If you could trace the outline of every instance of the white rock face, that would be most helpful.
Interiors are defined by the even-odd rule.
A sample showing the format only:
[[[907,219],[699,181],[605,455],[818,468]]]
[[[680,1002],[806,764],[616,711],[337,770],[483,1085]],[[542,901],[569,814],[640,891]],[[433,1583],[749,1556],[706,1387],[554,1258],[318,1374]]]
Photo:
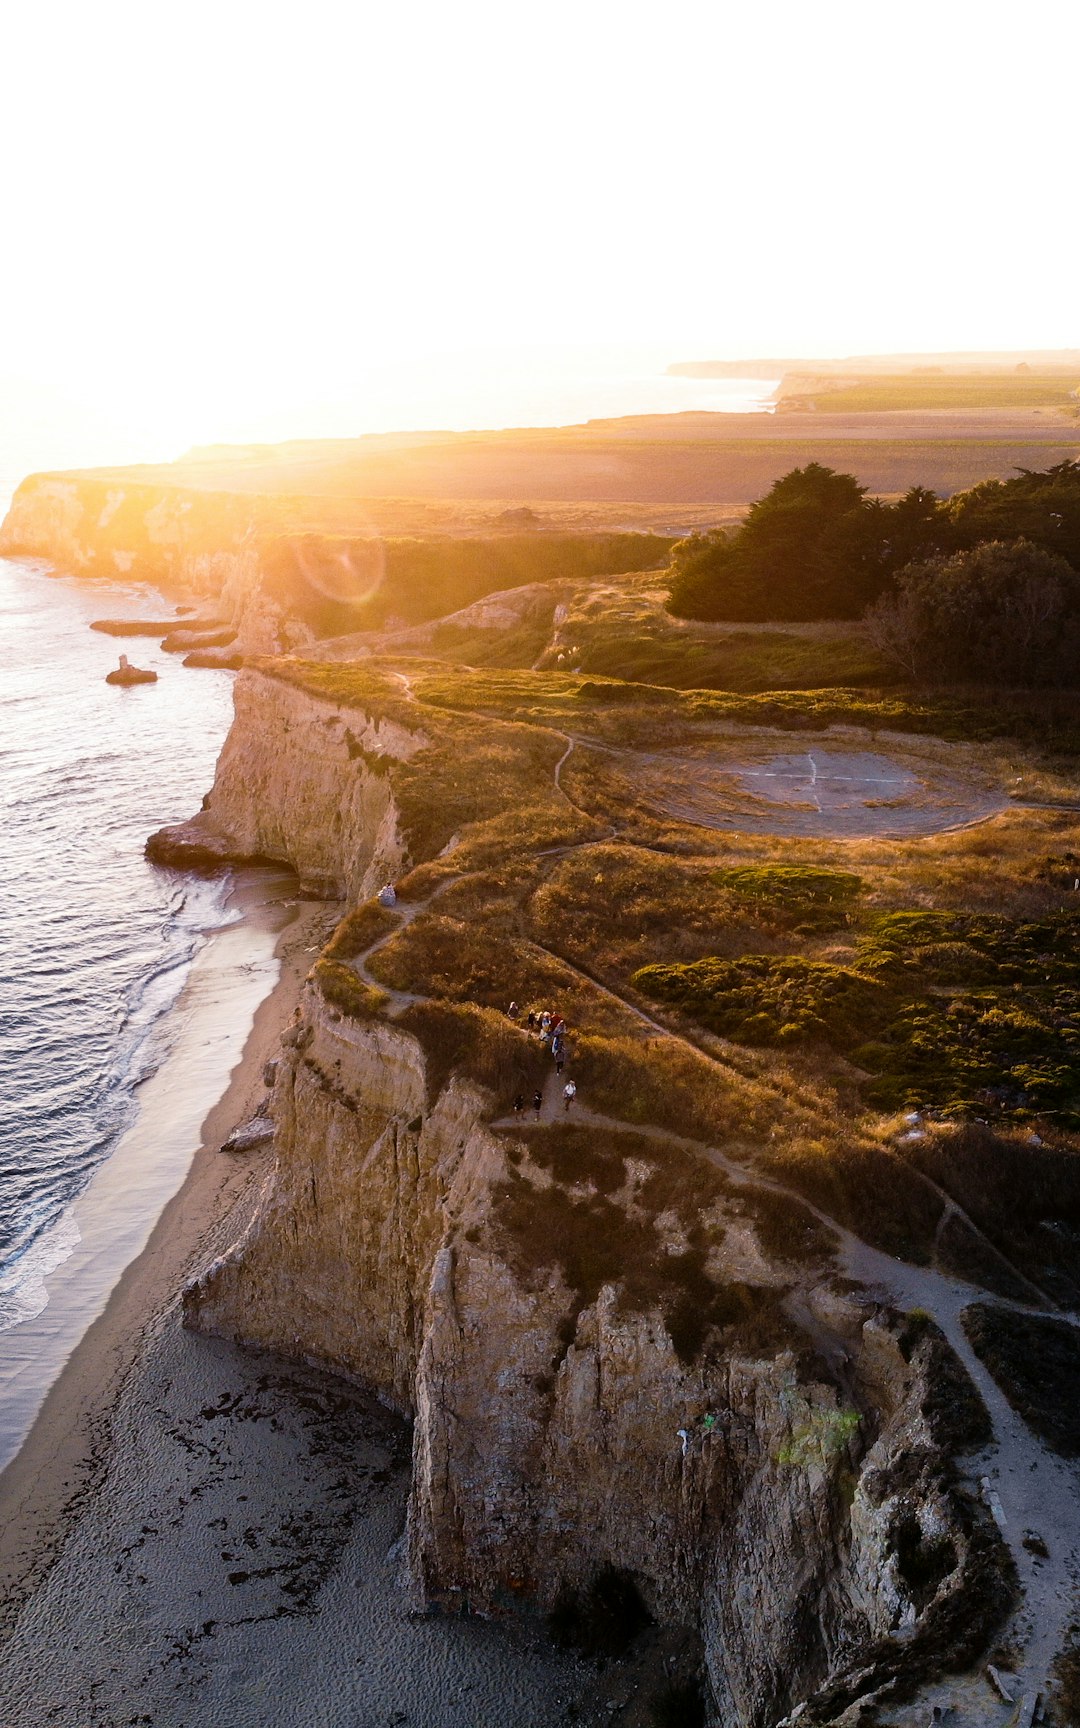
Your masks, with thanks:
[[[235,686],[235,720],[222,751],[207,809],[189,822],[154,837],[151,856],[183,865],[186,853],[203,849],[220,857],[265,858],[289,863],[297,872],[304,888],[329,898],[365,899],[400,872],[406,855],[396,807],[382,763],[407,760],[426,744],[425,735],[387,720],[371,720],[360,711],[321,700],[256,670],[240,673]]]
[[[499,1219],[499,1187],[509,1176],[505,1141],[484,1126],[485,1095],[454,1077],[432,1102],[417,1040],[387,1022],[344,1019],[310,984],[301,1024],[288,1034],[274,1092],[278,1164],[260,1210],[243,1241],[185,1294],[188,1324],[322,1363],[367,1382],[416,1420],[407,1552],[413,1582],[429,1595],[491,1611],[518,1601],[549,1609],[563,1589],[584,1591],[604,1565],[629,1570],[656,1617],[700,1631],[719,1721],[764,1728],[836,1678],[865,1663],[878,1639],[910,1640],[947,1607],[964,1581],[970,1546],[941,1466],[941,1451],[920,1409],[927,1385],[917,1355],[906,1361],[889,1318],[824,1286],[806,1293],[819,1323],[842,1341],[852,1369],[843,1394],[786,1351],[739,1349],[688,1366],[678,1358],[660,1313],[626,1311],[613,1284],[581,1309],[556,1272],[522,1282],[509,1261]],[[902,1515],[954,1543],[956,1564],[931,1601],[916,1601],[897,1567],[895,1526]]]
[[[91,557],[85,505],[76,481],[43,477],[19,486],[0,531],[0,552],[37,552],[77,570],[86,567]]]
[[[167,581],[206,601],[216,614],[235,626],[237,651],[244,654],[275,654],[304,648],[315,639],[311,629],[289,616],[272,596],[240,502],[236,505],[236,522],[218,527],[219,546],[207,551],[195,530],[192,499],[179,489],[44,476],[31,478],[19,487],[0,532],[0,551],[37,554],[73,571],[129,575]]]
[[[946,1644],[966,1624],[971,1575],[994,1551],[993,1519],[979,1500],[961,1507],[934,1424],[923,1412],[932,1368],[926,1342],[904,1352],[889,1314],[769,1258],[742,1213],[733,1212],[715,1271],[733,1283],[797,1282],[797,1306],[845,1372],[841,1385],[795,1329],[795,1344],[738,1342],[688,1364],[677,1353],[661,1311],[629,1309],[617,1283],[583,1301],[541,1257],[535,1274],[521,1272],[504,1222],[502,1190],[511,1175],[506,1139],[486,1126],[492,1100],[453,1072],[435,1097],[419,1040],[387,1018],[348,1018],[324,1000],[313,978],[274,1075],[275,1171],[244,1238],[185,1294],[189,1325],[268,1347],[358,1378],[414,1418],[414,1470],[405,1549],[418,1590],[487,1611],[521,1602],[545,1611],[566,1591],[585,1592],[606,1565],[627,1571],[660,1621],[692,1627],[701,1637],[717,1723],[768,1728],[809,1698],[806,1722],[838,1721],[934,1639]],[[405,854],[384,762],[409,760],[426,742],[421,732],[324,701],[251,668],[236,681],[236,714],[207,810],[179,832],[189,840],[286,860],[321,891],[363,899],[397,874]],[[910,1545],[943,1543],[947,1558],[928,1586],[906,1580],[898,1543],[902,1526]]]

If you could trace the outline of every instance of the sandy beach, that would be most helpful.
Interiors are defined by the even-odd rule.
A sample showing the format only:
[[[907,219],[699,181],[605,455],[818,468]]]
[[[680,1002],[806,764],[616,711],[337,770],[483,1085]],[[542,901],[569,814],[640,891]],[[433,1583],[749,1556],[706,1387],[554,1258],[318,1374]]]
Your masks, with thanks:
[[[153,1723],[162,1728],[201,1728],[206,1725],[406,1724],[459,1728],[504,1721],[535,1728],[565,1719],[567,1705],[595,1685],[595,1672],[552,1649],[536,1629],[426,1614],[401,1586],[400,1555],[411,1447],[409,1426],[357,1389],[304,1367],[182,1331],[179,1296],[187,1277],[235,1238],[258,1196],[272,1153],[221,1154],[220,1144],[263,1098],[262,1066],[275,1052],[317,944],[336,917],[326,904],[299,903],[277,941],[280,980],[262,1002],[226,1090],[206,1116],[190,1172],[50,1390],[22,1448],[0,1477],[0,1723],[5,1728]]]
[[[280,1027],[297,996],[317,934],[333,918],[325,906],[293,903],[272,915],[282,928],[273,945],[280,972],[276,985],[259,1005],[240,1060],[231,1072],[226,1089],[202,1120],[196,1151],[180,1187],[162,1211],[142,1251],[120,1275],[101,1314],[90,1325],[46,1397],[21,1448],[0,1475],[0,1636],[10,1624],[10,1602],[47,1563],[68,1503],[95,1480],[108,1413],[123,1379],[137,1358],[155,1319],[171,1305],[204,1244],[227,1235],[236,1206],[252,1193],[265,1166],[266,1152],[232,1159],[217,1150],[234,1124],[249,1114],[263,1094],[262,1066],[276,1047]],[[143,1135],[154,1131],[144,1096],[138,1126]],[[117,1179],[106,1165],[106,1186]],[[175,1095],[166,1102],[174,1110]]]

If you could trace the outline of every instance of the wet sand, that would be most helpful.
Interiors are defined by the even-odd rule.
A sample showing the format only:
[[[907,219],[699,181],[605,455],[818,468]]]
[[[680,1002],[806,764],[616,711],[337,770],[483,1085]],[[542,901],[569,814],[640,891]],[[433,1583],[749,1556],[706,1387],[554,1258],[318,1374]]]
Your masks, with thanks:
[[[270,1165],[267,1151],[235,1157],[216,1149],[262,1097],[262,1065],[276,1050],[318,940],[334,918],[327,906],[301,905],[276,943],[281,978],[261,1004],[227,1088],[206,1117],[188,1175],[51,1388],[25,1443],[0,1478],[0,1723],[5,1728],[115,1728],[135,1722],[166,1728],[297,1728],[411,1724],[413,1728],[470,1728],[507,1721],[517,1728],[547,1728],[595,1686],[595,1672],[552,1649],[535,1625],[503,1625],[427,1614],[402,1586],[400,1553],[412,1447],[408,1425],[356,1389],[312,1370],[181,1330],[179,1293],[190,1274],[233,1240],[256,1202]]]

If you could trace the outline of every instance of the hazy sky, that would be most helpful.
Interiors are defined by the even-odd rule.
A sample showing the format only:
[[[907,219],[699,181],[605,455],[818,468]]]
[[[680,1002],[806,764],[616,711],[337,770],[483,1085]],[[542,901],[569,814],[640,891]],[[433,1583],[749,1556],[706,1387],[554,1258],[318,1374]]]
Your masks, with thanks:
[[[1075,1],[859,0],[545,4],[235,0],[40,0],[5,8],[0,116],[3,246],[0,262],[0,419],[21,421],[29,441],[83,439],[88,457],[172,454],[194,440],[357,431],[394,416],[395,390],[423,422],[425,380],[473,365],[492,376],[593,348],[647,350],[651,357],[1080,344],[1075,113],[1080,17]]]

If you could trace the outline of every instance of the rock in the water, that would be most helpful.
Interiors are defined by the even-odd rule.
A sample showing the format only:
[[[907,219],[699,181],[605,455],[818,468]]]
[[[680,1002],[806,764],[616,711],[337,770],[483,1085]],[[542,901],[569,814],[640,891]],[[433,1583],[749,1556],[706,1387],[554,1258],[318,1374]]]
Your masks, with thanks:
[[[121,654],[118,667],[106,675],[106,683],[123,686],[156,682],[158,677],[155,671],[131,666],[126,655]]]
[[[278,861],[261,854],[254,854],[237,850],[211,825],[208,818],[201,819],[197,816],[188,822],[167,827],[152,833],[144,846],[144,854],[152,863],[202,874],[213,874],[241,865],[262,866],[271,865]]]
[[[223,670],[240,670],[244,663],[244,657],[239,651],[223,648],[203,648],[193,650],[184,657],[182,664],[186,667],[200,667]]]
[[[92,630],[116,637],[134,637],[139,636],[158,637],[174,627],[175,620],[136,619],[100,619],[91,622],[90,626]]]
[[[194,620],[191,625],[183,628],[170,629],[163,639],[161,645],[167,652],[186,652],[192,650],[227,647],[235,640],[236,634],[235,628],[228,624],[217,624],[206,626],[195,625]]]

